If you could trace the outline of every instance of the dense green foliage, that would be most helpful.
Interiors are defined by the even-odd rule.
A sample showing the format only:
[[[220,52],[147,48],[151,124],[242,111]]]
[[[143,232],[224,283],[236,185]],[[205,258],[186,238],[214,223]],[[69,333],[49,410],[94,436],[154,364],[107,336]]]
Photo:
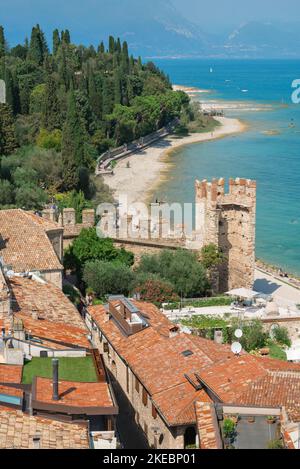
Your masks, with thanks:
[[[134,275],[129,266],[119,261],[117,262],[110,262],[98,260],[98,261],[89,262],[85,264],[83,278],[84,282],[89,286],[99,298],[104,298],[106,295],[121,294],[128,296],[130,290],[130,286],[133,279]]]
[[[228,306],[232,303],[232,299],[228,297],[224,296],[220,296],[222,297],[216,297],[206,298],[195,300],[185,300],[181,302],[171,303],[167,304],[165,307],[166,310],[170,310],[179,309],[180,307],[189,308],[199,308],[219,306]]]
[[[173,284],[165,280],[162,280],[159,276],[151,274],[143,273],[141,274],[135,274],[135,278],[132,287],[132,291],[139,296],[142,301],[146,301],[161,306],[165,302],[171,302],[179,300],[178,295],[175,293]]]
[[[243,332],[243,336],[240,340],[243,349],[248,352],[254,352],[260,349],[269,348],[270,357],[281,360],[286,361],[287,357],[284,346],[291,347],[291,341],[289,337],[287,329],[283,328],[276,328],[272,333],[272,338],[264,329],[263,323],[258,319],[243,321],[242,325],[237,318],[230,318],[226,315],[222,316],[202,315],[195,315],[188,319],[181,320],[181,323],[195,331],[203,337],[210,339],[214,339],[214,330],[222,330],[223,334],[223,342],[230,344],[236,340],[234,333],[237,328],[242,328]],[[277,332],[276,336],[274,331]]]
[[[173,91],[168,78],[152,63],[143,64],[141,60],[129,55],[127,43],[110,37],[107,50],[102,41],[97,48],[73,45],[69,30],[53,32],[53,42],[50,49],[40,26],[32,27],[30,40],[11,49],[7,46],[3,28],[0,28],[0,78],[6,81],[7,104],[0,105],[0,157],[6,166],[11,166],[9,173],[1,168],[0,179],[6,183],[1,185],[0,206],[12,205],[39,209],[58,192],[83,191],[86,198],[96,203],[108,199],[109,195],[103,184],[96,185],[94,192],[86,190],[98,156],[107,149],[148,134],[188,112],[190,100],[185,93]],[[16,187],[14,177],[17,166],[24,171],[24,188]],[[39,168],[32,164],[32,157]],[[11,159],[12,163],[8,162],[5,157]]]
[[[174,286],[174,290],[179,296],[186,297],[198,297],[203,296],[209,287],[205,268],[199,261],[197,255],[190,251],[184,250],[175,250],[177,251],[164,250],[158,254],[142,256],[140,264],[137,270],[138,273],[155,274],[163,280],[167,281]]]
[[[76,272],[79,276],[81,278],[84,267],[88,262],[97,261],[111,262],[128,266],[133,265],[134,259],[134,255],[124,249],[117,249],[114,245],[112,240],[108,238],[99,238],[97,234],[96,228],[92,228],[88,229],[83,229],[78,237],[66,251],[64,257],[64,262],[65,268]],[[95,288],[87,282],[88,287]]]

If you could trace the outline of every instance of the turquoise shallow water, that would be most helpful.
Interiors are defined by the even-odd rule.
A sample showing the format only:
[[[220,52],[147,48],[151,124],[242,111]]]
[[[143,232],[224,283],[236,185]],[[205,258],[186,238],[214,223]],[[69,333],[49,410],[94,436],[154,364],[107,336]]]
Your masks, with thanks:
[[[256,179],[258,183],[257,229],[257,257],[274,264],[279,265],[291,273],[300,274],[300,105],[292,104],[291,97],[292,91],[291,84],[294,79],[300,78],[300,61],[256,61],[156,60],[157,65],[169,74],[173,83],[213,90],[210,94],[201,95],[200,99],[240,102],[248,109],[262,107],[267,104],[272,109],[253,112],[244,109],[226,111],[227,116],[239,117],[248,123],[249,128],[247,132],[215,141],[187,146],[173,152],[171,157],[173,165],[168,180],[160,188],[156,195],[170,202],[192,202],[194,198],[194,179],[241,177]],[[261,132],[275,130],[280,134],[270,136]],[[289,127],[292,121],[296,127]],[[243,88],[249,92],[243,93]]]

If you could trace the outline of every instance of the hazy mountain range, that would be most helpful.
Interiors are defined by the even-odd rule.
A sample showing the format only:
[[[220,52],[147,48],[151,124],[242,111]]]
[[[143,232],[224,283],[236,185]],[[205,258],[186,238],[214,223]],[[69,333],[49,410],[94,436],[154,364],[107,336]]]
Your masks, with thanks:
[[[74,42],[91,43],[96,45],[110,34],[113,34],[127,40],[131,50],[135,55],[140,54],[145,57],[179,57],[183,56],[220,57],[263,58],[300,58],[300,23],[291,24],[281,23],[276,24],[264,22],[246,22],[220,34],[213,34],[202,29],[205,22],[205,9],[204,7],[202,26],[187,19],[175,8],[171,0],[153,0],[149,1],[139,0],[88,0],[78,3],[74,2],[70,11],[70,4],[56,0],[44,3],[37,0],[30,0],[30,15],[29,11],[12,19],[8,29],[10,33],[9,42],[16,43],[26,26],[26,33],[28,34],[28,22],[32,27],[32,21],[39,22],[50,40],[52,31],[55,27],[70,28]],[[7,1],[6,13],[10,3]],[[14,0],[22,5],[21,0]],[[2,20],[0,14],[0,25]]]

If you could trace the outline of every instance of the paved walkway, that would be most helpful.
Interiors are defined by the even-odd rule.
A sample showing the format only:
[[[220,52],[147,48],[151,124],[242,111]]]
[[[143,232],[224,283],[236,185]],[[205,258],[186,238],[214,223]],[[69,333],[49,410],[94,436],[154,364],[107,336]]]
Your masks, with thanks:
[[[271,295],[279,306],[294,306],[300,304],[300,290],[280,280],[269,274],[263,272],[259,270],[255,270],[255,277],[254,290],[260,292]]]

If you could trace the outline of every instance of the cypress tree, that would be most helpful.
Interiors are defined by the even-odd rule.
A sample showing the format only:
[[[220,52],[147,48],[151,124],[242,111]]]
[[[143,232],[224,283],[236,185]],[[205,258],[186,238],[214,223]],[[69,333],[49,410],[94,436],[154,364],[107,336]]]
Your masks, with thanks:
[[[70,190],[77,189],[80,181],[79,176],[79,168],[84,165],[84,147],[85,135],[80,117],[77,111],[75,96],[72,90],[69,95],[67,115],[66,121],[63,128],[62,141],[62,152],[63,174],[63,184],[65,190]]]
[[[5,56],[6,48],[6,44],[5,39],[4,30],[3,26],[0,26],[0,59]]]
[[[115,51],[115,41],[113,36],[110,36],[109,39],[109,53],[113,55]]]
[[[103,40],[98,48],[98,53],[103,54],[105,53],[105,47],[103,42]]]
[[[120,70],[118,69],[116,69],[114,73],[114,104],[121,104],[122,102],[122,86]]]
[[[47,76],[45,95],[45,101],[43,117],[43,122],[44,126],[48,131],[52,131],[60,128],[60,111],[58,99],[57,94],[57,84],[55,79],[52,73],[48,73]]]
[[[111,113],[113,109],[114,99],[114,94],[112,88],[112,84],[109,79],[105,77],[103,81],[102,100],[102,113],[103,117]]]
[[[17,146],[15,135],[15,129],[12,111],[11,107],[7,104],[0,104],[0,154],[5,155],[9,155],[13,153]]]
[[[122,51],[122,50],[120,38],[118,38],[116,44],[116,53],[117,51],[120,55]]]
[[[69,30],[67,28],[66,30],[62,32],[62,42],[64,42],[64,43],[69,45],[71,43],[71,39]]]
[[[43,45],[41,39],[41,37],[38,26],[37,27],[33,27],[32,30],[29,48],[28,54],[28,58],[39,65],[43,63],[44,54],[43,56]]]
[[[55,29],[53,32],[53,55],[56,55],[60,46],[61,42],[59,33],[58,29]]]
[[[100,119],[102,118],[102,101],[101,96],[99,92],[97,92],[97,89],[93,72],[89,69],[88,76],[88,88],[89,102],[90,100],[92,110],[96,116]]]
[[[15,95],[13,78],[10,70],[7,66],[5,72],[6,93],[6,102],[11,108],[13,112],[14,114],[16,109],[15,100]]]

